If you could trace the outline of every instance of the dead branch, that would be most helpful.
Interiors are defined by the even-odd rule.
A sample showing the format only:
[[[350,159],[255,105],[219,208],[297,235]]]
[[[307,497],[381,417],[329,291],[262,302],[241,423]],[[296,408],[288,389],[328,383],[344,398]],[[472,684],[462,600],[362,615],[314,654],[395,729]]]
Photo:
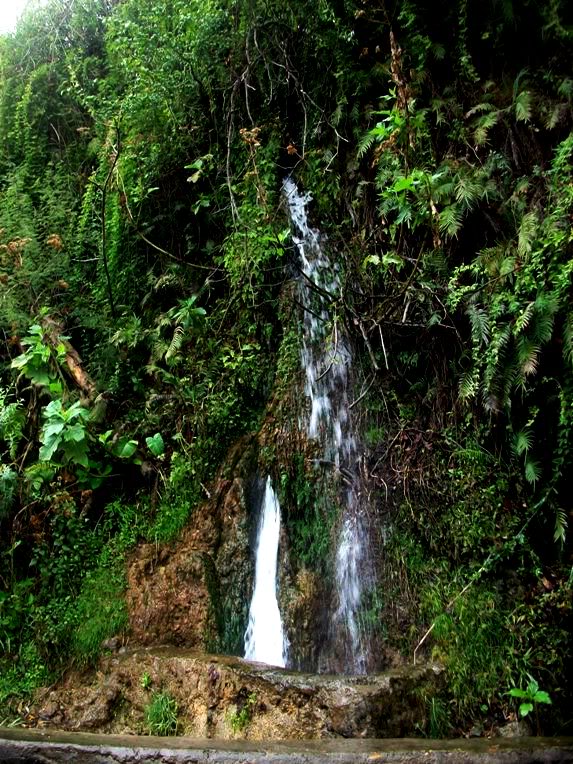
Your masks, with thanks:
[[[47,317],[42,320],[42,326],[44,330],[44,337],[49,346],[55,350],[58,346],[63,345],[65,352],[65,360],[68,372],[76,385],[90,402],[94,399],[96,392],[96,386],[94,382],[90,377],[83,367],[81,358],[78,353],[68,340],[63,337],[64,330],[61,324],[51,317]]]

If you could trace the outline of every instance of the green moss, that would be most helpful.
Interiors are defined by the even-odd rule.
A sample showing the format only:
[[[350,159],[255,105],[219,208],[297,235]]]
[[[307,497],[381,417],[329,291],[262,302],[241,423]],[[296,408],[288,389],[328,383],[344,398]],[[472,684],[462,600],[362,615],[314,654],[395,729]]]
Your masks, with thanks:
[[[222,612],[223,630],[220,637],[219,648],[223,654],[232,655],[243,655],[244,651],[244,637],[247,625],[249,604],[245,599],[241,606],[237,606],[234,602],[230,601],[224,602]]]
[[[128,620],[125,599],[126,580],[124,568],[124,562],[122,558],[113,563],[106,563],[87,575],[74,607],[77,624],[72,634],[72,648],[74,656],[82,664],[91,664],[99,657],[103,642],[111,637],[120,635],[126,629]]]
[[[333,484],[327,485],[325,479],[307,470],[304,454],[295,454],[292,459],[289,472],[284,472],[281,476],[279,495],[281,507],[285,508],[287,524],[293,559],[298,562],[315,570],[325,571],[330,563],[334,527],[338,518],[339,509]]]

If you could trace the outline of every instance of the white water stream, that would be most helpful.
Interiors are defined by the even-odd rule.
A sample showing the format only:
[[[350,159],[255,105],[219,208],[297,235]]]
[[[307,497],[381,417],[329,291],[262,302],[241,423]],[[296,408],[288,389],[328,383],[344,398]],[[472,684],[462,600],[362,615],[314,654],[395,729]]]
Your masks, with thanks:
[[[280,530],[280,508],[269,477],[267,477],[257,536],[255,577],[253,594],[251,602],[247,629],[245,635],[245,659],[282,667],[286,666],[287,656],[287,647],[277,597],[277,565]]]
[[[352,362],[352,354],[344,330],[335,313],[334,303],[340,292],[339,269],[330,260],[321,245],[319,232],[309,225],[306,210],[311,195],[301,195],[291,178],[284,181],[284,190],[294,230],[293,240],[299,252],[302,274],[299,296],[304,309],[304,325],[301,362],[306,376],[305,392],[309,402],[309,412],[305,427],[309,438],[318,440],[322,444],[322,464],[340,474],[344,485],[342,500],[343,509],[338,536],[336,558],[336,603],[331,622],[331,652],[337,653],[338,667],[342,661],[344,673],[365,673],[367,659],[365,642],[359,616],[363,587],[368,578],[367,541],[364,513],[361,505],[358,475],[359,454],[352,424],[348,396],[349,372]],[[334,668],[327,657],[326,670]]]

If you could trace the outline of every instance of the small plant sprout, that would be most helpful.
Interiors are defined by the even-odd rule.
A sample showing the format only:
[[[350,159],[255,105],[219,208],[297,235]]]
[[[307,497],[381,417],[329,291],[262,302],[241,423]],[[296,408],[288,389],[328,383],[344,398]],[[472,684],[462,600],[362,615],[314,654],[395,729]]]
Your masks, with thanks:
[[[150,674],[146,671],[142,676],[140,680],[140,684],[141,686],[144,690],[148,690],[151,688],[152,684],[152,680]]]
[[[537,708],[538,704],[551,704],[552,702],[548,693],[539,689],[539,684],[534,678],[530,676],[530,680],[525,690],[517,688],[513,688],[509,691],[509,695],[522,701],[519,706],[519,714],[522,718],[527,716],[535,709],[537,714]]]
[[[243,731],[248,726],[252,719],[257,702],[257,694],[253,692],[247,696],[240,708],[230,715],[229,719],[232,729],[235,734]]]

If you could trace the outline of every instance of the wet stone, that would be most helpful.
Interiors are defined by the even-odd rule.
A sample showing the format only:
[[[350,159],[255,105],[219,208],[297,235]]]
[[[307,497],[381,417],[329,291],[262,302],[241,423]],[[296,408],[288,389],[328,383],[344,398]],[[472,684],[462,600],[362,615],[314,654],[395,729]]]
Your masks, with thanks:
[[[237,658],[212,655],[172,648],[144,648],[102,658],[98,671],[90,675],[70,673],[37,711],[42,726],[122,734],[138,734],[146,732],[145,709],[150,700],[150,692],[157,689],[170,694],[178,704],[180,734],[217,739],[303,739],[349,737],[376,737],[414,735],[425,722],[426,705],[423,699],[439,690],[443,675],[440,668],[432,665],[402,668],[366,678],[306,674],[250,662]],[[142,675],[149,675],[150,688],[142,687]]]

